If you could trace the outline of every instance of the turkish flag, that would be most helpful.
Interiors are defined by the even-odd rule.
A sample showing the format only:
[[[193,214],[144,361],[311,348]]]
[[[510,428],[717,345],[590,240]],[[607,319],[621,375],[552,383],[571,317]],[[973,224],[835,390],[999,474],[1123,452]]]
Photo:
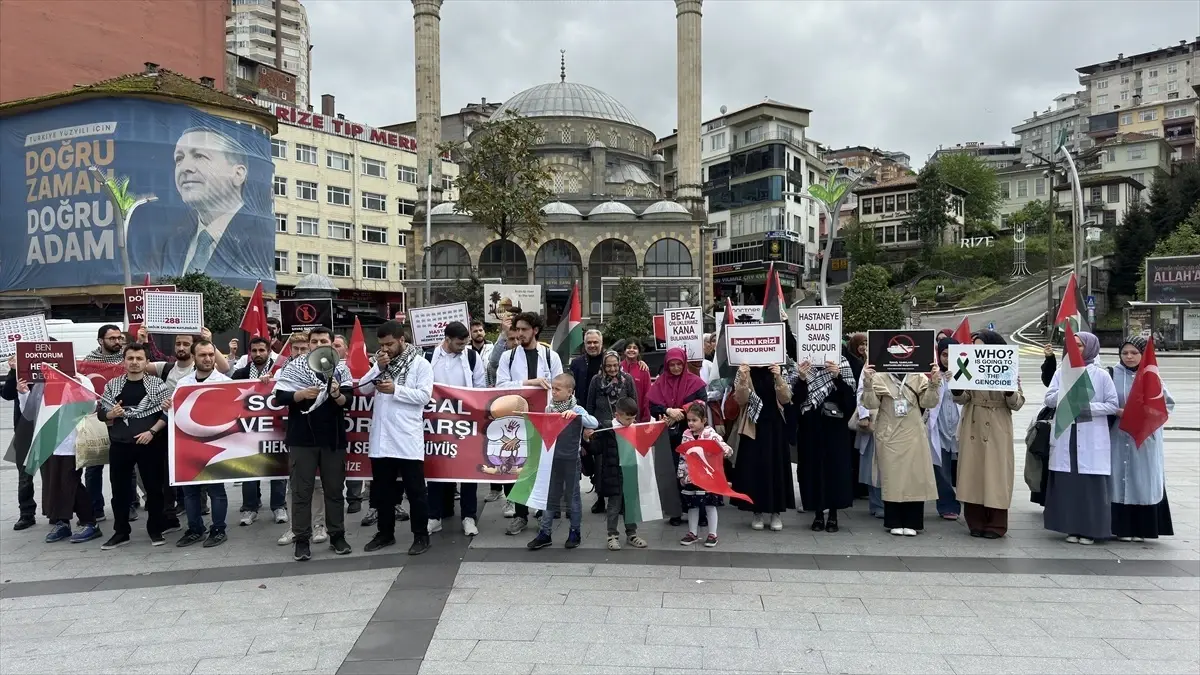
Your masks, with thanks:
[[[968,345],[973,343],[969,321],[968,317],[964,317],[956,329],[953,334],[953,338],[960,344]]]
[[[752,504],[751,498],[744,494],[734,491],[728,482],[724,473],[724,453],[720,445],[712,440],[692,440],[680,444],[676,450],[686,462],[690,483],[707,492],[737,498]]]
[[[1165,391],[1160,375],[1154,349],[1153,336],[1148,341],[1125,404],[1119,428],[1130,435],[1138,448],[1159,429],[1164,425],[1168,418]]]
[[[346,364],[352,376],[356,381],[362,379],[370,369],[371,365],[367,353],[365,339],[359,318],[356,315],[353,328],[347,351]]]
[[[262,284],[259,280],[248,303],[241,323],[240,328],[248,333],[251,338],[258,337],[270,339],[268,324],[263,299]]]

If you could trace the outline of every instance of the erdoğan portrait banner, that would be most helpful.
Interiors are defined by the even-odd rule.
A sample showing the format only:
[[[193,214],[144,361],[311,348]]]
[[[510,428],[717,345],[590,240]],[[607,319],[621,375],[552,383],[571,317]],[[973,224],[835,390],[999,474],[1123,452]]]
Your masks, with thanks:
[[[173,395],[168,434],[171,485],[218,483],[288,477],[288,450],[284,442],[288,408],[276,402],[272,392],[275,382],[239,381],[177,388]],[[434,385],[433,396],[424,413],[425,479],[435,482],[514,482],[528,455],[524,433],[524,412],[545,410],[547,391],[536,388],[506,389],[476,389]],[[369,440],[374,396],[354,393],[345,417],[347,434],[346,479],[371,479]]]

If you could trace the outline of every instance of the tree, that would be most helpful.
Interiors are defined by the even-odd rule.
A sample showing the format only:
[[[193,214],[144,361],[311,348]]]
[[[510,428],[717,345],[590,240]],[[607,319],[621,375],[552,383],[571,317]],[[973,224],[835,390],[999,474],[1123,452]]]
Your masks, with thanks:
[[[995,232],[994,222],[1001,199],[999,185],[995,170],[977,157],[958,153],[953,153],[941,156],[937,160],[938,172],[945,183],[966,191],[964,210],[964,216],[967,234],[981,236]]]
[[[861,224],[856,214],[842,230],[847,253],[855,265],[862,265],[875,264],[878,256],[879,245],[875,238],[874,229]]]
[[[1186,220],[1200,201],[1200,163],[1175,164],[1173,175],[1157,175],[1149,191],[1148,203],[1136,209],[1132,208],[1126,213],[1115,233],[1113,265],[1109,293],[1113,296],[1134,296],[1143,271],[1145,258],[1153,250],[1156,243],[1166,238]]]
[[[460,172],[454,182],[459,194],[456,206],[457,211],[472,214],[474,221],[483,226],[501,240],[517,239],[526,244],[537,244],[544,231],[544,219],[540,209],[553,199],[553,193],[547,186],[552,176],[533,151],[541,131],[527,118],[511,114],[505,119],[483,123],[471,134],[471,143],[453,142],[440,144],[439,150],[461,156]]]
[[[847,287],[842,299],[844,331],[853,332],[860,332],[872,329],[895,329],[903,326],[904,318],[900,296],[888,287],[889,274],[883,267],[872,265],[862,265],[857,268],[853,277]]]
[[[469,278],[457,280],[447,291],[445,295],[447,304],[463,302],[467,303],[471,319],[485,320],[484,307],[484,285],[473,270]]]
[[[1113,267],[1108,291],[1112,295],[1134,296],[1138,282],[1142,275],[1143,263],[1148,253],[1152,250],[1156,239],[1148,208],[1136,201],[1124,215],[1120,224],[1116,230],[1114,245],[1115,250]]]
[[[1015,228],[1023,225],[1027,234],[1045,227],[1049,216],[1049,204],[1040,200],[1035,200],[1028,203],[1018,211],[1009,217],[1009,226]]]
[[[622,276],[616,287],[613,300],[613,310],[604,327],[603,332],[610,342],[633,338],[644,340],[653,336],[653,320],[644,290],[638,280]]]
[[[916,207],[907,224],[916,228],[921,242],[921,254],[928,264],[934,250],[940,243],[951,220],[947,212],[950,190],[940,173],[939,163],[931,163],[926,165],[918,175],[915,194]]]
[[[1200,203],[1193,208],[1190,216],[1182,223],[1167,237],[1156,244],[1148,257],[1180,256],[1200,254]],[[1136,289],[1136,297],[1140,299],[1145,297],[1145,267],[1143,262],[1138,277]],[[1117,248],[1118,255],[1121,249]]]
[[[175,285],[178,292],[200,293],[203,297],[204,320],[207,328],[215,334],[238,327],[245,311],[245,304],[238,290],[227,284],[218,281],[201,272],[194,271],[178,277],[168,276],[161,278],[158,283]]]

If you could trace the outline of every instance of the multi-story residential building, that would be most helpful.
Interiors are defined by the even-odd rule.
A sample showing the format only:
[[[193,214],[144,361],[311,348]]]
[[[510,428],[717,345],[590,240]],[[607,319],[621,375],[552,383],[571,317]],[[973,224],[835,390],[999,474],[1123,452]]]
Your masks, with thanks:
[[[482,124],[488,121],[495,112],[501,107],[503,103],[489,102],[487,98],[483,97],[480,102],[467,104],[456,113],[442,116],[441,121],[442,142],[462,142],[467,140],[472,132]],[[407,122],[384,126],[383,129],[403,135],[416,137],[416,120]],[[460,157],[452,157],[456,162],[460,161]]]
[[[1035,111],[1032,117],[1019,124],[1012,127],[1012,133],[1017,136],[1017,143],[1020,148],[1019,164],[1034,164],[1040,161],[1033,153],[1048,157],[1055,149],[1061,134],[1065,131],[1067,135],[1065,147],[1072,152],[1090,147],[1090,143],[1085,134],[1087,114],[1087,105],[1081,101],[1079,93],[1065,93],[1055,97],[1053,107],[1041,113]]]
[[[1020,147],[1003,142],[999,145],[980,142],[968,142],[949,147],[939,147],[930,158],[931,163],[940,157],[952,154],[963,154],[976,157],[984,163],[994,169],[1007,168],[1020,161],[1021,153]]]
[[[296,77],[296,92],[295,105],[305,111],[310,104],[311,61],[310,56],[311,45],[306,11],[299,0],[232,0],[232,9],[226,21],[226,50],[275,67]]]
[[[307,274],[327,275],[339,289],[339,305],[366,311],[385,311],[387,303],[403,304],[412,218],[416,207],[418,181],[425,178],[417,164],[415,139],[353,122],[335,113],[333,96],[322,96],[323,115],[260,100],[260,104],[274,111],[280,129],[273,139],[275,212],[277,225],[275,266],[279,297],[288,297],[295,284]],[[456,165],[444,161],[441,175],[452,179],[457,173]]]
[[[1005,233],[1011,229],[1010,220],[1012,216],[1034,201],[1048,202],[1053,184],[1052,179],[1042,166],[1022,164],[1018,164],[997,170],[996,174],[1000,196],[995,224],[998,230]],[[1060,200],[1065,196],[1059,195]]]
[[[236,96],[292,105],[296,104],[296,94],[297,80],[296,76],[273,66],[232,52],[226,52],[225,92]]]
[[[920,248],[920,238],[916,227],[909,225],[908,220],[917,207],[916,198],[917,177],[913,176],[903,176],[892,181],[858,188],[855,192],[859,204],[857,214],[860,224],[874,229],[875,241],[880,245],[880,260],[885,263],[898,265],[916,249]],[[943,233],[942,244],[951,244],[962,239],[964,228],[965,191],[951,185],[946,212],[952,222]]]
[[[853,146],[825,152],[823,157],[832,171],[839,166],[860,173],[869,166],[875,166],[870,175],[864,178],[863,183],[867,185],[894,181],[899,178],[912,174],[910,156],[903,152],[874,149],[863,146]]]
[[[1089,112],[1087,132],[1094,142],[1099,143],[1119,133],[1132,132],[1166,138],[1172,149],[1172,158],[1178,161],[1188,161],[1197,157],[1197,136],[1194,129],[1197,116],[1197,98],[1193,85],[1199,76],[1200,36],[1193,41],[1181,40],[1178,45],[1127,57],[1122,53],[1114,60],[1077,68],[1080,84],[1085,88],[1080,97]]]

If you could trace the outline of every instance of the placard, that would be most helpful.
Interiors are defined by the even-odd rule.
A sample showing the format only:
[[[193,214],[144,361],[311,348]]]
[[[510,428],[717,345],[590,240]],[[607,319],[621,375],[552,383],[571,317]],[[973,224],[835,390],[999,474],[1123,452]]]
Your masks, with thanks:
[[[157,285],[129,286],[124,287],[124,297],[126,322],[132,332],[134,324],[144,324],[144,292],[157,292],[172,293],[176,291],[177,287],[171,284]]]
[[[21,341],[36,341],[40,342],[49,341],[49,335],[44,315],[38,314],[0,320],[0,333],[4,339],[0,341],[0,357],[6,358],[14,355],[17,350],[17,343]]]
[[[470,317],[467,302],[408,309],[408,315],[413,334],[414,344],[420,347],[429,347],[438,345],[445,339],[444,329],[449,323],[457,321],[468,327],[470,323]]]
[[[665,309],[663,314],[666,349],[677,347],[685,349],[688,361],[698,361],[704,359],[703,344],[703,313],[701,308],[697,307],[671,308]]]
[[[659,314],[653,316],[652,320],[655,343],[655,351],[665,351],[667,347],[666,338],[666,329],[663,315]]]
[[[30,383],[44,381],[41,365],[48,364],[56,368],[72,378],[76,375],[76,368],[73,344],[68,341],[21,341],[16,344],[16,363],[17,377]]]
[[[841,359],[842,310],[841,306],[806,306],[794,308],[796,315],[795,326],[798,350],[797,363],[806,361],[818,367],[823,367],[828,360],[839,364]]]
[[[760,305],[732,305],[731,307],[736,322],[762,323],[763,307]],[[725,320],[725,312],[723,308],[715,313],[718,326],[723,325]]]
[[[868,362],[877,372],[902,374],[930,372],[935,359],[935,334],[934,330],[909,329],[899,330],[868,330]]]
[[[280,312],[281,332],[285,338],[293,333],[311,330],[318,327],[323,327],[333,330],[333,319],[334,315],[332,299],[286,299],[280,301]]]
[[[948,367],[949,387],[954,390],[1016,391],[1018,387],[1019,361],[1018,346],[1001,345],[973,344],[971,345],[951,345],[948,354]]]
[[[148,333],[190,334],[199,335],[204,327],[203,308],[203,295],[199,293],[175,292],[168,293],[148,291],[143,293],[144,317],[142,324]]]
[[[529,312],[543,314],[542,287],[538,285],[484,284],[484,296],[486,307],[484,322],[489,323],[499,324],[505,316],[514,316],[518,313]]]
[[[765,366],[783,364],[787,358],[785,341],[786,325],[782,323],[774,323],[766,324],[757,323],[753,324],[736,324],[724,327],[722,332],[726,341],[726,352],[730,365]]]

